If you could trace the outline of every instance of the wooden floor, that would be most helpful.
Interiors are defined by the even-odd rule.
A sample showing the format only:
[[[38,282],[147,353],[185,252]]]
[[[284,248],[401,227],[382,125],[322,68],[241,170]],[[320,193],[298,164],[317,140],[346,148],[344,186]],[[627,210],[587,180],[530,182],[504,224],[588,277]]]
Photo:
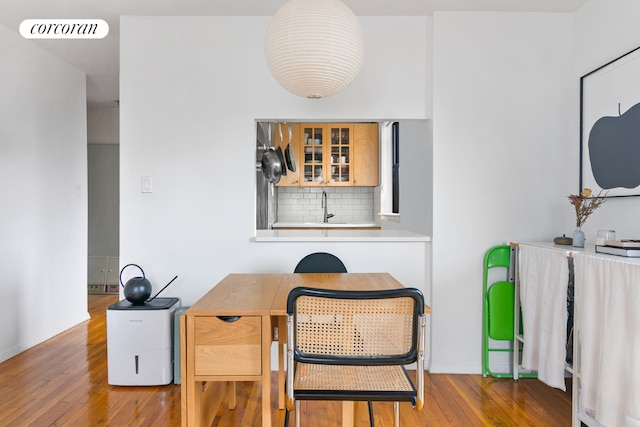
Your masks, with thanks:
[[[107,385],[106,331],[105,308],[118,300],[116,295],[89,295],[90,320],[0,364],[0,426],[180,426],[180,386],[174,384],[156,387],[120,387]],[[484,378],[480,375],[433,375],[426,377],[425,409],[417,414],[409,404],[401,404],[401,426],[571,426],[571,406],[570,381],[566,393],[548,387],[539,381],[523,379],[518,381]],[[257,427],[261,425],[259,383],[238,383],[237,408],[232,411],[220,409],[213,426]],[[308,427],[333,427],[339,424],[341,406],[334,402],[302,402],[302,425]],[[376,427],[393,426],[392,404],[374,403]],[[272,413],[273,426],[282,426],[285,412],[274,409]],[[358,426],[368,425],[366,407],[358,411]],[[275,408],[275,387],[272,394]]]

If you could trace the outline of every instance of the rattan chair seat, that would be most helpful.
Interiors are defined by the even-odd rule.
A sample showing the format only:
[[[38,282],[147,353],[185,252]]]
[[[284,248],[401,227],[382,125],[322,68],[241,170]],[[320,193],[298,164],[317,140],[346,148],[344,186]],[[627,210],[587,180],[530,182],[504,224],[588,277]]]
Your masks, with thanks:
[[[411,392],[415,390],[404,368],[398,365],[372,366],[332,365],[298,363],[295,371],[294,390],[322,390],[361,391],[383,392],[387,391],[398,392]]]

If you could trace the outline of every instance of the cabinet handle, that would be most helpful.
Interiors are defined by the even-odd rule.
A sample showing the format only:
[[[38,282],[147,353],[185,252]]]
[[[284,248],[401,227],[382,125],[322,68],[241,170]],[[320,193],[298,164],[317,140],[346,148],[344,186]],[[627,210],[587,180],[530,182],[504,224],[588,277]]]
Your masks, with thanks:
[[[217,318],[223,321],[231,323],[236,321],[240,319],[242,317],[240,316],[217,316]]]

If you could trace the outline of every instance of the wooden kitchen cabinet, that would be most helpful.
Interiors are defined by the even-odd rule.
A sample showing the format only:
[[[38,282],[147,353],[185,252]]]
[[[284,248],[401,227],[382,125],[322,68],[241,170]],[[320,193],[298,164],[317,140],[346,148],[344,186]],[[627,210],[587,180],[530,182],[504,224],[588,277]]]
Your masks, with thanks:
[[[354,143],[353,170],[353,186],[379,186],[379,131],[377,123],[358,123],[354,125],[354,131],[355,139]]]
[[[299,148],[297,152],[299,167],[299,186],[378,186],[378,126],[374,123],[314,123],[312,124],[301,124],[298,132]]]

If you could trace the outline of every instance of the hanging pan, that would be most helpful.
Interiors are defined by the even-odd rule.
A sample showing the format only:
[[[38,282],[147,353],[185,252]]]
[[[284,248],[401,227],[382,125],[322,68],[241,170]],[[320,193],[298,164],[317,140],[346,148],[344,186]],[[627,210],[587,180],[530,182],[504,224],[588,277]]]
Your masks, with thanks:
[[[282,149],[280,145],[283,145],[284,141],[283,142],[282,123],[278,123],[280,140],[279,139],[280,144],[276,149],[277,154],[280,159],[282,167],[281,175],[286,177],[287,173],[287,169],[284,155]]]
[[[282,174],[283,163],[277,153],[273,148],[269,147],[264,151],[261,164],[263,173],[267,181],[274,184],[279,182]]]
[[[293,148],[289,143],[285,149],[285,153],[286,165],[288,169],[292,172],[296,173],[296,162],[294,153]]]
[[[287,173],[287,169],[285,159],[283,152],[283,151],[279,145],[277,148],[276,146],[276,153],[278,157],[281,167],[281,175],[286,177]]]
[[[283,164],[276,152],[271,145],[271,123],[267,122],[267,141],[268,145],[266,146],[261,159],[261,168],[264,176],[267,181],[274,184],[279,182],[281,177]]]
[[[288,127],[289,141],[284,151],[286,163],[287,168],[292,172],[296,173],[296,161],[294,152],[293,147],[291,144],[292,138],[292,130],[291,125],[289,122]]]

